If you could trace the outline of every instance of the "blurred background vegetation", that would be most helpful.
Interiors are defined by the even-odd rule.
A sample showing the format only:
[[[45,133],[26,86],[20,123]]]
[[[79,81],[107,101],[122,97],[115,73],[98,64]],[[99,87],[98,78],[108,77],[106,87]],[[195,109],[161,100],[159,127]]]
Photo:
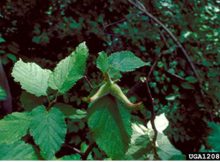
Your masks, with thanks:
[[[86,78],[80,81],[69,93],[57,99],[61,102],[75,107],[87,110],[87,104],[82,102],[82,98],[88,95],[92,90],[86,79],[96,88],[102,79],[101,74],[95,66],[95,59],[100,51],[105,51],[109,53],[122,50],[131,50],[144,61],[149,62],[149,66],[139,69],[134,72],[123,75],[119,83],[127,93],[133,101],[144,101],[147,109],[139,111],[134,113],[135,120],[146,122],[149,118],[148,104],[149,100],[143,87],[142,81],[154,63],[156,65],[149,80],[149,84],[154,100],[154,111],[158,114],[165,112],[171,123],[166,132],[173,144],[183,152],[198,151],[202,145],[207,147],[206,138],[208,132],[207,121],[219,122],[220,82],[220,0],[161,0],[157,1],[147,0],[142,1],[148,11],[164,24],[184,47],[196,68],[199,78],[195,76],[188,62],[183,55],[182,51],[162,27],[126,0],[15,0],[0,0],[0,57],[5,70],[12,94],[13,111],[30,110],[40,99],[20,90],[19,85],[14,82],[11,76],[11,72],[14,62],[20,58],[26,61],[35,62],[46,68],[54,68],[57,62],[66,56],[82,41],[86,41],[90,51],[89,60],[87,66]],[[70,121],[72,126],[65,142],[77,148],[83,147],[89,143],[90,137],[87,133],[88,129],[84,120]],[[93,148],[94,159],[102,159],[106,155],[97,148]],[[73,151],[64,145],[59,154],[66,154]],[[0,110],[3,117],[4,112]]]

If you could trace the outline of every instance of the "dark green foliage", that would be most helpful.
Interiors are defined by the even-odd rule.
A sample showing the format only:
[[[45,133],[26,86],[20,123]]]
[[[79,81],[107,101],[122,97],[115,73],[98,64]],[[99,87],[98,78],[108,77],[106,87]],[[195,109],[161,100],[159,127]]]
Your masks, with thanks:
[[[151,116],[153,110],[156,116],[164,112],[169,120],[169,127],[165,130],[167,145],[172,151],[174,146],[183,153],[192,152],[198,152],[201,148],[218,150],[220,95],[220,29],[220,4],[218,0],[182,1],[171,0],[155,1],[141,1],[149,13],[155,16],[175,37],[182,45],[200,77],[197,77],[190,67],[190,63],[183,55],[183,51],[164,29],[151,18],[134,6],[127,0],[120,1],[112,0],[68,0],[62,1],[50,0],[1,0],[0,5],[0,62],[3,66],[5,76],[0,75],[0,123],[2,132],[0,136],[0,159],[18,160],[47,159],[75,160],[86,159],[92,160],[115,159],[154,159],[151,140],[150,136],[140,135],[140,140],[147,139],[142,145],[131,142],[134,123],[140,123],[145,127]],[[36,119],[42,113],[41,117],[37,121],[46,120],[44,115],[54,110],[51,114],[60,114],[55,117],[63,126],[59,132],[62,137],[60,141],[48,149],[41,146],[42,141],[36,140],[33,134],[33,129],[29,125],[31,115],[40,104],[43,111],[36,112]],[[109,123],[103,119],[101,126],[93,124],[99,116],[119,118],[124,115],[127,122],[126,136],[123,142],[120,137],[118,146],[120,150],[116,153],[112,151],[108,141],[103,143],[108,132],[103,133],[106,123],[111,127],[117,128],[114,133],[118,133],[118,123],[113,122]],[[108,78],[120,88],[121,96],[103,96],[89,104],[89,100],[104,83],[108,82]],[[170,157],[163,154],[158,146],[157,151],[161,159],[179,159],[183,155]],[[8,101],[13,103],[13,113],[8,116],[3,115],[12,111],[5,110]],[[27,150],[19,153],[14,147],[22,149],[24,146]],[[8,80],[10,90],[3,85]],[[146,81],[148,82],[151,95],[147,90]],[[120,105],[121,101],[129,105]],[[7,152],[12,148],[11,155]],[[12,92],[12,100],[9,92]],[[149,156],[145,155],[149,150]],[[90,109],[95,110],[88,113]],[[108,116],[112,111],[112,116]]]
[[[0,101],[2,101],[6,99],[7,95],[5,91],[1,86],[0,89]]]
[[[208,142],[214,150],[218,152],[219,150],[220,152],[220,147],[219,143],[220,143],[219,139],[220,129],[220,125],[212,122],[213,123],[209,123],[209,125],[212,130],[208,138]]]

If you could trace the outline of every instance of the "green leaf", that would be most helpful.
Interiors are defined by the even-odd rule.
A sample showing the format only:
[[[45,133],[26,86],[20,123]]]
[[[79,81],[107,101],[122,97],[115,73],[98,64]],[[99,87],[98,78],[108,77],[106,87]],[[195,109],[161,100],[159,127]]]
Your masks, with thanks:
[[[31,114],[32,118],[30,128],[30,133],[33,137],[37,145],[39,145],[41,152],[42,157],[49,160],[53,158],[55,154],[61,147],[62,143],[64,143],[67,129],[65,121],[65,117],[64,114],[57,109],[56,108],[52,108],[48,111],[46,110],[44,106],[40,106],[36,108],[31,112]]]
[[[150,137],[149,139],[150,130],[148,129],[143,125],[142,124],[132,123],[132,133],[131,140],[128,151],[126,153],[125,159],[130,160],[145,160],[147,159],[147,155],[146,152],[150,152],[151,148],[152,150],[151,144]]]
[[[185,89],[190,89],[188,90],[192,89],[191,90],[195,88],[189,83],[185,82],[180,85]]]
[[[119,70],[112,68],[110,68],[109,71],[110,78],[115,79],[116,80],[121,78],[122,76]]]
[[[3,160],[36,160],[38,159],[34,149],[33,148],[30,144],[27,144],[22,141],[17,141],[16,143],[10,144],[0,144],[0,159]]]
[[[2,37],[0,37],[0,43],[4,43],[5,41],[6,40]]]
[[[158,133],[157,139],[156,141],[158,145],[158,149],[157,152],[159,156],[162,160],[181,160],[179,159],[183,160],[185,159],[184,155],[172,145],[166,135],[162,134],[163,133]]]
[[[104,52],[100,52],[96,62],[97,67],[104,73],[106,73],[108,71],[109,67],[108,57],[106,53]]]
[[[76,113],[68,117],[71,119],[79,120],[85,118],[87,116],[87,112],[84,110],[78,109],[74,112]]]
[[[109,57],[109,63],[112,69],[113,68],[114,68],[122,72],[128,72],[133,71],[138,68],[142,67],[146,65],[146,63],[144,62],[139,58],[132,53],[133,52],[127,51],[120,51],[122,52],[118,52],[112,53]]]
[[[0,143],[12,143],[19,140],[25,135],[27,134],[27,131],[29,127],[30,123],[30,119],[28,114],[23,112],[24,113],[15,112],[11,114],[6,116],[2,119],[0,121]]]
[[[0,101],[2,101],[6,99],[7,95],[4,89],[0,86]]]
[[[209,136],[208,137],[208,142],[213,148],[215,150],[219,152],[220,150],[220,137],[219,139],[220,131],[220,124],[217,124],[213,122],[211,122],[208,124],[209,126],[212,130]]]
[[[168,101],[174,101],[180,96],[177,94],[171,94],[167,96],[164,98]]]
[[[192,76],[189,76],[185,78],[185,80],[191,83],[196,83],[198,80],[196,78]]]
[[[81,160],[81,156],[78,154],[73,154],[71,155],[67,155],[60,158],[59,160]]]
[[[13,54],[9,54],[11,53],[7,54],[7,58],[8,58],[14,62],[18,61],[17,60],[16,56]]]
[[[16,62],[13,68],[12,75],[13,76],[15,81],[20,83],[23,89],[30,93],[35,95],[39,97],[40,96],[45,96],[47,95],[48,81],[49,76],[51,72],[50,70],[42,69],[41,67],[34,63],[27,63],[23,62],[20,58],[20,60]]]
[[[48,33],[46,32],[42,32],[40,35],[36,36],[35,35],[32,39],[32,43],[33,42],[37,44],[40,44],[45,45],[49,43],[50,41],[49,36],[48,38]]]
[[[130,144],[131,129],[130,118],[130,114],[128,110],[125,106],[125,105],[120,102],[112,96],[108,95],[101,98],[92,103],[89,107],[89,113],[88,124],[93,134],[96,141],[96,142],[101,149],[104,150],[107,155],[113,159],[120,159],[124,157],[124,155],[128,148],[129,142]]]
[[[55,68],[53,72],[54,73],[51,73],[49,80],[49,85],[52,89],[57,90],[61,93],[63,94],[69,90],[76,82],[84,76],[86,66],[86,62],[88,55],[88,49],[84,41],[83,43],[79,44],[75,51],[71,53],[71,55],[60,61]]]

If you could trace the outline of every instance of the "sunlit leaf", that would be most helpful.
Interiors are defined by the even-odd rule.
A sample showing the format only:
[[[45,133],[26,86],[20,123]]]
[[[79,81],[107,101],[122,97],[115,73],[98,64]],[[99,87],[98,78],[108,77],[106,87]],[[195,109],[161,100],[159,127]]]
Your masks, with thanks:
[[[53,72],[54,73],[51,73],[49,80],[49,85],[52,89],[57,90],[61,93],[63,94],[69,90],[76,82],[84,76],[84,74],[86,66],[86,62],[88,55],[88,49],[84,41],[83,43],[79,44],[74,52],[71,53],[71,55],[60,61],[55,68]]]
[[[51,72],[50,70],[44,69],[43,69],[38,65],[34,63],[27,63],[23,62],[20,58],[20,60],[16,62],[13,68],[12,75],[13,76],[15,81],[20,83],[22,88],[28,92],[37,96],[45,96],[47,95],[48,81],[49,76]]]

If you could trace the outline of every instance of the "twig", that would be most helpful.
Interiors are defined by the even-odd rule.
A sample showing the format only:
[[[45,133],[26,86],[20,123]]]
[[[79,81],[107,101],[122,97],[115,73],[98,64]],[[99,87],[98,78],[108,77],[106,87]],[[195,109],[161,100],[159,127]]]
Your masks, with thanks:
[[[171,76],[181,81],[187,81],[185,79],[180,76],[173,73],[168,72],[170,71],[166,71],[164,72]]]
[[[105,32],[106,29],[110,27],[118,24],[127,20],[127,18],[123,18],[119,20],[109,24],[103,26],[103,31]]]
[[[114,26],[127,20],[127,18],[123,18],[119,20],[109,24],[105,25],[103,25],[103,32],[108,35],[110,36],[110,40],[112,43],[110,47],[108,47],[108,49],[109,51],[107,52],[112,52],[114,49],[115,39],[116,37],[120,37],[122,35],[120,34],[116,34],[111,31],[106,30],[110,27]]]
[[[151,112],[151,117],[150,121],[152,126],[152,128],[154,132],[153,141],[152,139],[153,149],[154,159],[159,160],[160,160],[160,158],[157,152],[156,143],[158,133],[154,122],[155,118],[154,105],[154,100],[151,94],[151,92],[148,84],[148,80],[147,78],[146,83],[147,93],[150,100],[151,106],[150,104],[151,108],[150,110]]]
[[[145,7],[140,1],[136,0],[135,1],[135,2],[131,0],[128,0],[129,2],[144,13],[154,21],[158,24],[168,33],[171,38],[177,45],[181,49],[184,56],[188,62],[195,75],[195,76],[198,80],[200,83],[201,85],[201,81],[199,76],[194,65],[189,56],[187,52],[182,45],[174,35],[163,23],[150,13],[149,13]]]
[[[87,158],[89,154],[95,146],[97,144],[93,143],[91,144],[90,144],[84,153],[82,152],[78,149],[67,144],[64,144],[64,146],[65,146],[72,149],[73,150],[77,153],[81,155],[82,159],[83,160],[87,160]]]
[[[47,111],[48,110],[57,102],[58,92],[59,91],[57,91],[53,100],[51,102],[48,95],[47,97],[48,103],[49,103],[47,107]]]
[[[159,20],[153,15],[147,11],[147,10],[143,4],[138,0],[133,0],[135,1],[129,0],[127,1],[129,2],[134,6],[144,13],[149,17],[163,28],[168,34],[171,38],[181,50],[183,55],[184,56],[186,60],[189,64],[194,74],[198,81],[199,90],[201,94],[205,104],[206,105],[208,106],[209,105],[206,98],[210,96],[206,96],[205,92],[203,90],[202,82],[196,69],[187,52],[180,42],[178,40],[170,30]]]
[[[83,153],[78,149],[74,147],[67,144],[65,144],[63,145],[75,151],[76,153],[81,154]]]
[[[157,63],[161,57],[163,53],[160,53],[158,57],[156,59],[151,67],[149,72],[147,76],[147,80],[148,82],[153,71],[156,66]]]
[[[146,85],[146,89],[148,97],[150,100],[150,105],[151,117],[150,121],[152,126],[153,132],[154,130],[154,135],[152,140],[153,148],[154,159],[159,160],[160,158],[157,152],[156,143],[158,133],[154,122],[155,118],[154,105],[154,100],[151,93],[148,83],[151,75],[154,69],[155,68],[158,61],[162,55],[164,53],[160,53],[160,54],[156,59],[151,67],[149,72],[148,72],[146,80],[145,79]]]
[[[157,55],[157,57],[150,69],[147,76],[147,80],[149,81],[150,79],[150,77],[152,73],[155,68],[157,63],[164,53],[165,54],[169,52],[169,48],[168,50],[162,51],[159,55],[158,57]]]
[[[151,113],[151,117],[150,121],[152,126],[153,132],[154,130],[154,135],[152,140],[153,148],[154,159],[159,160],[160,160],[160,158],[157,152],[156,143],[158,132],[157,130],[154,122],[155,118],[156,114],[155,116],[154,105],[154,100],[151,93],[148,83],[150,79],[150,77],[155,68],[157,63],[163,54],[167,53],[169,50],[170,49],[166,50],[160,53],[158,57],[156,58],[147,75],[146,82],[145,80],[146,84],[146,88],[148,96],[148,97],[150,100],[151,107],[150,109]],[[165,44],[167,47],[168,49],[168,44],[166,43]],[[166,42],[164,36],[163,38],[165,42]],[[162,33],[161,34],[163,37]]]
[[[87,82],[92,90],[93,89],[94,89],[93,85],[91,83],[87,77],[88,76],[84,76],[84,78]]]
[[[122,18],[114,22],[110,23],[106,25],[103,25],[103,30],[105,34],[112,35],[122,36],[122,34],[118,34],[106,32],[107,28],[117,25],[120,23],[124,22],[130,19],[127,18],[125,17],[123,18]],[[142,12],[141,14],[137,13],[136,14],[132,14],[132,16],[135,16],[142,15]]]
[[[151,117],[150,121],[152,126],[153,132],[154,130],[154,135],[152,140],[153,148],[154,159],[159,160],[160,160],[160,158],[157,152],[156,143],[158,132],[157,130],[154,122],[155,118],[156,114],[155,116],[154,105],[154,100],[151,93],[148,83],[150,79],[150,77],[154,69],[155,68],[158,61],[163,54],[167,52],[168,51],[165,51],[161,52],[159,56],[156,58],[147,75],[146,82],[145,80],[146,84],[146,88],[148,97],[150,100],[150,105]]]
[[[166,39],[163,32],[161,31],[159,31],[161,36],[162,40],[167,48],[168,50],[170,47],[167,41],[166,40]]]

